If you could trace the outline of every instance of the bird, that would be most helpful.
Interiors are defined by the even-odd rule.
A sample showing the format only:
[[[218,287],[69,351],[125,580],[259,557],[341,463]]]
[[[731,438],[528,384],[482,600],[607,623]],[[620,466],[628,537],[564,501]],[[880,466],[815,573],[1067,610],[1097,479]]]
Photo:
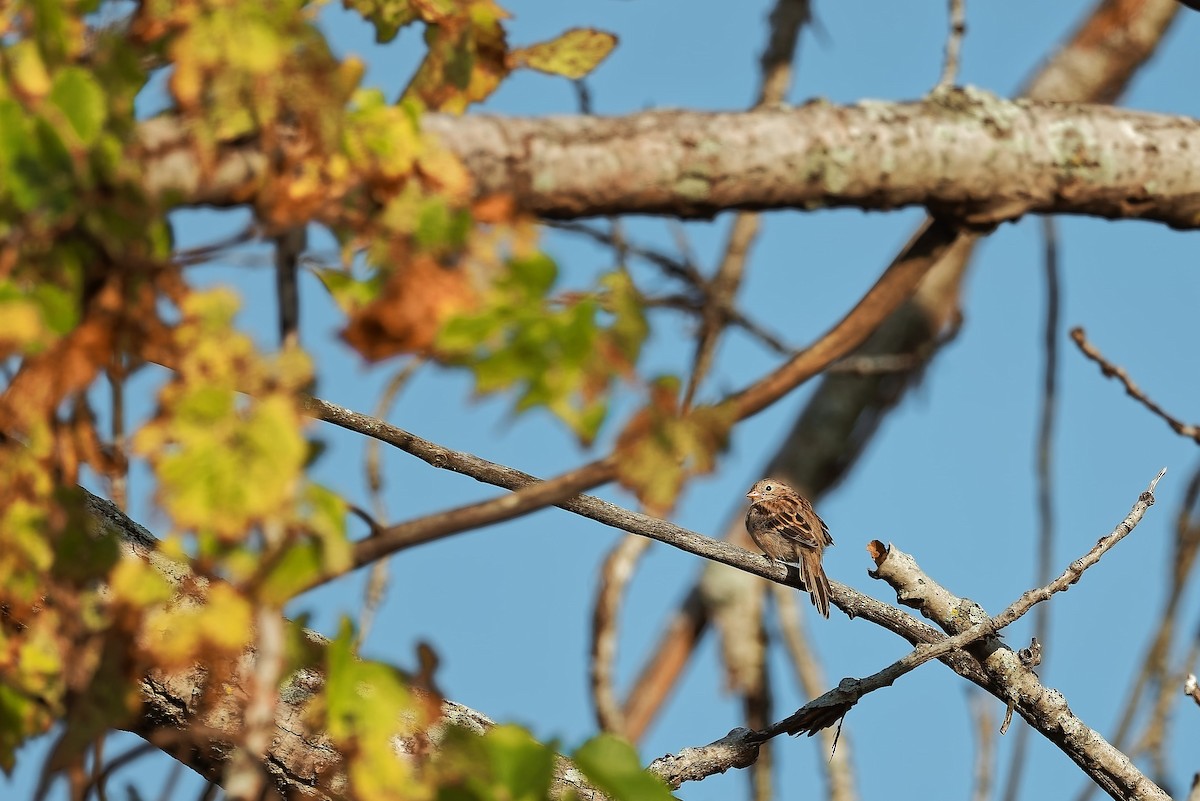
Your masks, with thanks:
[[[826,525],[816,513],[808,500],[785,483],[774,478],[766,478],[755,483],[746,496],[751,502],[745,521],[747,532],[763,553],[774,562],[798,562],[800,576],[818,612],[825,617],[829,617],[830,584],[822,566],[823,549],[834,544]]]

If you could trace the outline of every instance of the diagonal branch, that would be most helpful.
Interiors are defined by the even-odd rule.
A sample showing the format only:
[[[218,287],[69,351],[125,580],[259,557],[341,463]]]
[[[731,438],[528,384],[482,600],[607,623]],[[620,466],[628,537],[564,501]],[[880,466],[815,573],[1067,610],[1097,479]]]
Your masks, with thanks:
[[[1071,338],[1085,356],[1096,363],[1105,377],[1115,378],[1122,383],[1128,395],[1136,400],[1156,416],[1165,421],[1175,433],[1193,440],[1200,444],[1200,425],[1186,424],[1169,414],[1134,383],[1125,370],[1106,359],[1103,355],[1086,337],[1083,327],[1074,327],[1070,333]]]
[[[189,669],[170,674],[161,673],[144,677],[141,687],[144,710],[135,731],[161,747],[159,733],[168,733],[170,741],[187,747],[168,749],[175,757],[209,778],[220,779],[231,755],[228,745],[243,739],[242,684],[254,673],[255,654],[247,651],[233,680],[216,707],[199,711],[192,700],[205,671]],[[317,733],[309,730],[304,711],[306,703],[323,685],[324,677],[308,669],[290,678],[279,694],[274,721],[274,734],[267,747],[263,764],[277,788],[287,797],[337,798],[342,757]],[[119,536],[125,549],[152,563],[175,584],[186,579],[187,568],[156,553],[156,538],[108,501],[85,492],[88,511],[95,523],[97,535]],[[926,623],[835,582],[832,600],[852,616],[874,621],[912,642],[935,642],[945,637]],[[776,581],[797,585],[799,575],[761,557],[646,516],[627,513],[659,524],[656,539],[673,540],[685,548],[722,554],[730,562]],[[484,716],[451,701],[442,702],[443,723],[482,732],[494,724]],[[974,658],[960,651],[943,654],[942,660],[959,674],[987,688],[993,685]],[[591,789],[580,785],[578,772],[565,762],[555,770],[559,790],[569,787],[588,792],[587,798],[603,799]],[[758,754],[758,743],[746,743],[735,749],[748,765]],[[673,777],[660,760],[650,768],[669,782]],[[401,756],[420,744],[397,743]],[[314,647],[324,647],[320,635],[312,635]]]
[[[315,417],[393,445],[437,467],[464,473],[484,482],[521,492],[392,526],[357,544],[354,565],[361,566],[398,550],[472,528],[512,518],[552,504],[584,516],[597,500],[575,494],[612,480],[616,474],[616,458],[611,455],[572,470],[546,482],[515,469],[443,447],[377,419],[310,396],[305,405]],[[889,267],[858,304],[826,336],[732,399],[739,420],[758,412],[853,349],[909,296],[922,275],[936,260],[938,251],[934,249],[913,259],[900,260]],[[916,240],[943,235],[942,223],[931,222]]]
[[[764,733],[772,737],[780,733],[812,735],[841,719],[863,696],[894,683],[896,679],[925,663],[956,649],[964,649],[982,639],[993,635],[1016,621],[1036,605],[1077,583],[1085,571],[1097,563],[1101,557],[1134,529],[1155,501],[1154,492],[1157,484],[1167,471],[1164,467],[1139,497],[1128,515],[1107,535],[1099,540],[1086,554],[1070,563],[1060,576],[1044,586],[1027,591],[998,615],[978,622],[952,636],[933,644],[920,644],[909,654],[865,679],[844,678],[838,687],[811,701],[795,713],[772,726]],[[893,549],[876,540],[867,547],[875,559],[877,568],[893,556]],[[897,558],[911,561],[911,557],[896,551]],[[909,603],[902,593],[898,600]],[[909,569],[916,570],[914,561]]]
[[[953,246],[956,227],[946,221],[930,219],[853,309],[814,345],[799,353],[775,371],[732,397],[740,419],[756,414],[826,367],[862,344],[879,326],[882,321],[913,294],[921,280]]]
[[[740,212],[733,220],[722,260],[712,281],[708,283],[700,330],[697,339],[692,369],[681,406],[685,411],[690,408],[697,389],[710,368],[719,338],[727,321],[726,309],[731,307],[743,276],[747,255],[760,227],[758,214],[751,212]],[[773,107],[784,101],[791,83],[792,67],[800,32],[811,17],[810,0],[778,0],[770,16],[770,38],[761,58],[762,79],[758,97],[753,108],[758,109]]]

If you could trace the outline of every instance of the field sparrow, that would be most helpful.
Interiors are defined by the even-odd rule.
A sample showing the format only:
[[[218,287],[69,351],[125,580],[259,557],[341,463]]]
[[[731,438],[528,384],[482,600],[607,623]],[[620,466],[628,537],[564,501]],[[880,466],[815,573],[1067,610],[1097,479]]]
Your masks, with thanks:
[[[772,560],[798,563],[800,575],[815,607],[824,617],[829,618],[830,585],[822,566],[823,549],[834,544],[826,526],[806,499],[786,484],[775,479],[764,479],[757,482],[745,496],[752,501],[746,519],[746,529],[757,546]]]

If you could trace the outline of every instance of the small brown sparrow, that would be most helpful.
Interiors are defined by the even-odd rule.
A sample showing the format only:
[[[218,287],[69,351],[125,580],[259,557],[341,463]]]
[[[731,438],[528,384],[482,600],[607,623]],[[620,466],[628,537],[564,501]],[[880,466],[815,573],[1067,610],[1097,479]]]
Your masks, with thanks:
[[[772,560],[798,563],[800,575],[815,607],[824,617],[829,618],[830,585],[822,566],[823,549],[834,544],[826,525],[814,511],[809,501],[783,482],[769,478],[758,481],[745,496],[752,502],[746,517],[746,529],[757,546]]]

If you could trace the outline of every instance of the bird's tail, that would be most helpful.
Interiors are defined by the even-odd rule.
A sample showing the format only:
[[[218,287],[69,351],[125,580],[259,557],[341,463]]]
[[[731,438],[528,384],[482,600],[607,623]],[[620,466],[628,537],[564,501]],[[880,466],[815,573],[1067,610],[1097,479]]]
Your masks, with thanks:
[[[830,606],[830,585],[822,565],[822,552],[818,549],[803,549],[800,554],[800,567],[801,577],[810,595],[813,604],[821,615],[828,618]]]

